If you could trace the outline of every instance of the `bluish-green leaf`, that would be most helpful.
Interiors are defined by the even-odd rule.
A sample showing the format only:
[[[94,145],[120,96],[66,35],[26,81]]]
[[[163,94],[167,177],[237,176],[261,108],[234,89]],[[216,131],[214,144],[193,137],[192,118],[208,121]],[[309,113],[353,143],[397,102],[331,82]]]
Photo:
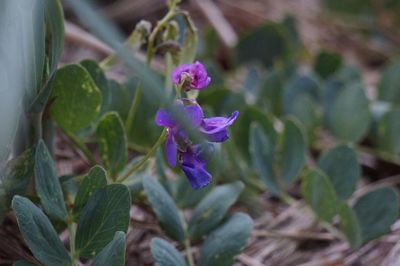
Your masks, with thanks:
[[[348,199],[355,190],[357,182],[360,176],[360,167],[357,160],[357,156],[353,149],[345,145],[339,145],[327,151],[319,158],[318,162],[318,166],[327,176],[330,180],[336,192],[337,197],[340,199]]]
[[[107,184],[106,174],[103,168],[99,166],[95,166],[90,170],[88,174],[84,179],[81,184],[75,198],[73,211],[76,218],[78,218],[81,211],[89,199],[96,190],[105,187]]]
[[[50,110],[50,114],[60,127],[69,132],[75,132],[89,125],[97,116],[100,110],[102,100],[102,96],[100,91],[89,74],[86,69],[79,65],[67,65],[57,71],[54,82],[51,96],[54,101],[51,105]]]
[[[93,261],[91,265],[94,266],[125,266],[125,233],[120,231],[115,233],[113,240],[104,247],[96,256]]]
[[[114,235],[117,231],[121,231],[126,232],[129,224],[131,201],[129,191],[125,185],[117,184],[112,184],[98,190],[90,197],[82,211],[78,223],[76,238],[76,249],[80,256],[88,258],[94,257],[98,253],[113,239]]]
[[[260,62],[266,67],[271,67],[274,63],[285,60],[289,55],[291,51],[291,44],[288,37],[288,34],[284,26],[278,23],[271,22],[267,22],[253,30],[245,34],[240,39],[236,48],[237,59],[239,63],[254,62]]]
[[[101,92],[102,96],[102,103],[99,114],[101,115],[105,113],[105,112],[109,110],[112,102],[112,92],[110,86],[109,88],[109,83],[103,71],[97,63],[96,61],[87,59],[80,62],[80,66],[81,64],[87,71],[90,75],[94,82]]]
[[[127,144],[125,132],[123,124],[119,115],[115,112],[107,112],[101,119],[98,125],[96,133],[96,137],[99,144],[100,152],[101,157],[104,163],[106,168],[112,177],[114,177],[122,170],[126,163],[127,159]]]
[[[377,124],[377,128],[376,137],[375,141],[379,149],[396,155],[400,155],[400,109],[396,109],[388,112],[383,115],[379,120]]]
[[[183,241],[185,237],[184,231],[179,212],[175,203],[172,198],[164,188],[153,178],[149,176],[145,176],[143,179],[143,183],[144,189],[148,199],[151,204],[161,226],[168,236],[178,241]]]
[[[170,244],[166,241],[160,238],[153,238],[150,243],[151,251],[152,256],[157,265],[162,266],[186,266],[186,264],[181,254]]]
[[[194,210],[191,218],[188,225],[188,232],[191,238],[198,239],[212,230],[222,221],[229,208],[234,204],[243,190],[244,186],[242,182],[238,181],[236,182],[219,186],[213,189],[197,206]]]
[[[386,67],[382,75],[378,84],[378,99],[381,100],[391,102],[395,104],[400,104],[400,63],[399,61],[394,61]]]
[[[23,260],[19,260],[19,261],[13,263],[13,266],[35,266],[37,265],[28,261]]]
[[[327,176],[323,173],[316,170],[312,170],[305,174],[302,179],[301,190],[305,201],[311,208],[317,216],[319,218],[326,221],[330,221],[337,212],[337,203],[336,198],[335,191],[332,185]]]
[[[340,228],[342,232],[343,232],[347,239],[347,240],[352,248],[358,248],[362,243],[361,228],[357,217],[356,214],[353,209],[349,207],[346,203],[341,203],[338,209],[338,211],[340,218]]]
[[[284,120],[284,130],[282,134],[281,144],[279,156],[279,163],[282,180],[287,186],[291,184],[295,179],[304,165],[305,161],[306,149],[306,145],[303,133],[299,125],[295,121],[291,119]]]
[[[390,226],[397,220],[399,211],[398,195],[393,188],[379,188],[366,194],[359,198],[353,207],[358,219],[361,228],[362,240],[364,243],[368,241],[390,232]]]
[[[30,148],[12,160],[8,162],[4,170],[4,176],[2,180],[2,184],[4,189],[7,196],[7,201],[9,205],[14,195],[24,195],[33,176],[34,171],[35,157],[35,148]]]
[[[365,94],[364,89],[361,85],[362,84],[354,83],[342,89],[339,93],[334,104],[332,112],[332,125],[331,132],[338,138],[345,141],[356,142],[365,136],[369,128],[371,120],[371,115],[369,109],[369,104]]]
[[[12,203],[12,207],[15,212],[18,224],[22,235],[29,248],[37,259],[45,266],[62,265],[70,266],[71,264],[70,258],[68,253],[49,220],[42,211],[29,200],[20,196],[14,196]]]
[[[259,125],[257,123],[251,125],[250,130],[249,152],[250,152],[252,163],[255,171],[271,193],[275,195],[280,195],[280,189],[279,184],[273,171],[274,144],[270,140],[265,134]]]
[[[61,220],[65,220],[67,216],[66,206],[65,206],[63,193],[61,187],[58,177],[56,173],[55,164],[44,142],[40,140],[37,146],[35,156],[35,164],[34,169],[36,190],[41,202],[43,208],[47,214],[53,217]]]
[[[250,236],[253,224],[252,219],[247,214],[241,213],[236,213],[223,224],[210,234],[203,244],[200,254],[198,265],[201,266],[208,266],[212,265],[225,266],[233,265],[234,256],[238,255],[243,248],[245,247],[246,243]]]

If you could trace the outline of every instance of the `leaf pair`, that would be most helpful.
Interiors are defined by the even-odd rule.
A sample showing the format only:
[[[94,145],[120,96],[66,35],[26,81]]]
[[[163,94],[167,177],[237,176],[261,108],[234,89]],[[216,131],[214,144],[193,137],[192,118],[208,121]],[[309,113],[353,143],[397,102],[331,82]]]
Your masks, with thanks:
[[[295,121],[291,119],[284,120],[284,129],[280,136],[280,143],[275,147],[276,132],[272,129],[273,131],[266,132],[261,128],[259,124],[252,124],[250,130],[249,152],[250,152],[253,164],[255,170],[270,192],[277,196],[282,194],[295,179],[302,168],[305,162],[306,145],[302,131]]]

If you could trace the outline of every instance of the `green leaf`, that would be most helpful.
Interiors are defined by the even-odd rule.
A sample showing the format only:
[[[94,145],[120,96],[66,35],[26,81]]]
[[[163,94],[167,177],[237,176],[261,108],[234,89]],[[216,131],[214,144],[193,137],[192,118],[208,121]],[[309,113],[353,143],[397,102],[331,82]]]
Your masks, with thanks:
[[[355,190],[357,182],[360,176],[360,167],[357,160],[357,156],[353,149],[352,149],[346,145],[340,145],[326,151],[319,159],[318,162],[318,166],[327,176],[330,180],[336,192],[337,197],[344,200],[350,197]]]
[[[104,247],[96,256],[93,261],[91,265],[94,266],[125,266],[125,233],[120,231],[115,233],[113,240]]]
[[[272,67],[274,63],[281,61],[287,58],[290,53],[291,48],[285,27],[279,23],[267,22],[262,25],[247,33],[241,37],[237,46],[236,47],[236,56],[239,63],[254,62],[254,61],[262,63],[266,67]]]
[[[124,167],[126,163],[127,159],[127,151],[126,136],[123,124],[117,112],[107,112],[101,119],[98,125],[96,133],[96,137],[99,144],[100,152],[101,157],[104,163],[106,168],[110,172],[111,177],[115,177]]]
[[[219,186],[213,189],[197,206],[194,210],[191,218],[188,224],[188,232],[191,238],[198,239],[212,230],[220,224],[228,210],[237,200],[244,188],[244,184],[239,181],[236,182]]]
[[[94,82],[101,92],[102,96],[102,103],[99,114],[101,115],[104,114],[108,109],[109,111],[112,101],[112,92],[109,86],[109,83],[103,71],[96,61],[87,59],[80,62],[80,66],[81,64],[87,71],[90,75]]]
[[[46,35],[46,55],[49,60],[49,76],[47,82],[40,91],[32,102],[30,106],[29,111],[34,113],[38,113],[42,111],[46,105],[48,99],[51,92],[51,88],[52,78],[54,77],[54,73],[57,69],[60,57],[63,49],[64,41],[64,17],[62,8],[61,4],[59,0],[45,0],[45,15]]]
[[[336,207],[336,197],[334,189],[328,178],[325,174],[316,170],[310,171],[303,177],[301,187],[302,194],[306,203],[307,203],[319,218],[326,221],[330,221],[337,212]]]
[[[278,70],[273,69],[267,73],[266,73],[265,77],[261,82],[261,84],[259,88],[257,97],[256,101],[260,103],[264,101],[270,110],[276,115],[280,115],[282,112],[282,99],[283,75]]]
[[[60,183],[56,173],[55,164],[43,140],[40,140],[37,146],[35,156],[35,164],[34,169],[36,190],[39,197],[44,210],[50,216],[61,220],[65,220],[67,216],[67,212],[64,200],[63,194]]]
[[[358,248],[362,243],[361,230],[359,222],[355,213],[346,203],[343,203],[339,205],[338,211],[340,218],[340,228],[342,232],[343,232],[347,239],[347,240],[352,248]]]
[[[20,260],[18,261],[14,263],[13,262],[13,266],[33,266],[37,265],[28,261],[22,260]]]
[[[150,243],[151,251],[152,256],[156,263],[156,265],[163,266],[186,266],[186,264],[181,254],[170,244],[166,241],[160,238],[153,238]]]
[[[334,135],[340,139],[345,141],[356,142],[363,138],[368,131],[371,120],[371,115],[369,109],[369,104],[362,85],[357,83],[354,83],[342,89],[339,93],[334,104],[332,114],[332,126],[331,130]]]
[[[33,254],[43,265],[66,265],[70,266],[71,263],[69,255],[63,244],[58,237],[57,233],[44,213],[29,200],[20,196],[15,196],[12,201],[12,207],[15,212],[18,224],[22,235],[26,243]]]
[[[35,155],[35,148],[30,148],[22,153],[17,157],[9,161],[6,166],[4,170],[4,176],[2,180],[3,187],[7,196],[8,206],[11,201],[14,195],[24,195],[33,176],[34,169]]]
[[[194,61],[196,54],[197,42],[197,29],[194,24],[194,23],[191,18],[187,13],[182,13],[182,15],[185,25],[184,35],[184,39],[180,56],[180,63],[191,63]]]
[[[106,186],[107,184],[106,174],[104,169],[99,166],[94,166],[96,167],[91,168],[88,174],[84,179],[80,186],[75,198],[73,211],[75,216],[75,218],[79,218],[80,213],[89,199],[95,191]]]
[[[210,235],[205,241],[201,250],[198,266],[206,266],[213,265],[224,266],[233,265],[233,260],[234,256],[238,255],[245,245],[250,236],[253,224],[252,220],[247,214],[241,213],[236,213],[229,218],[226,222],[215,230]]]
[[[295,121],[291,119],[284,120],[284,130],[281,137],[281,143],[279,157],[279,163],[281,174],[282,180],[287,186],[291,184],[295,179],[298,175],[300,171],[303,167],[305,163],[306,145],[304,137],[301,129]]]
[[[249,144],[251,135],[250,130],[250,126],[253,122],[257,122],[261,129],[271,146],[271,149],[274,149],[275,144],[277,140],[277,134],[273,126],[271,119],[263,112],[261,110],[251,106],[248,106],[243,109],[240,114],[237,121],[233,127],[234,139],[237,145],[241,152],[247,156],[247,158],[250,158]]]
[[[396,104],[400,104],[400,77],[398,73],[400,72],[400,61],[395,61],[388,65],[385,69],[379,81],[378,86],[378,99],[381,100],[390,102]]]
[[[274,174],[273,169],[274,144],[270,141],[262,130],[258,123],[256,123],[251,125],[250,130],[250,138],[249,151],[251,156],[252,162],[254,169],[260,178],[264,183],[270,192],[275,195],[279,195],[281,193],[279,185]]]
[[[362,239],[364,243],[368,241],[376,238],[390,231],[390,226],[397,220],[399,207],[398,200],[398,196],[396,192],[393,188],[389,188],[379,188],[362,196],[362,197],[358,199],[353,208],[358,218],[360,224],[362,235]]]
[[[87,71],[81,65],[67,65],[57,71],[53,84],[52,97],[54,100],[50,108],[50,116],[65,130],[71,132],[75,132],[89,125],[97,116],[100,110],[102,99],[101,93]]]
[[[160,225],[166,233],[170,237],[178,241],[183,241],[185,237],[184,231],[179,212],[176,205],[172,198],[162,186],[153,178],[149,176],[145,176],[143,179],[143,183],[144,189],[148,199],[151,204],[154,211],[159,221]]]
[[[82,211],[79,219],[76,236],[76,249],[80,256],[88,258],[94,257],[101,250],[113,239],[114,235],[117,231],[121,231],[126,232],[129,224],[131,201],[128,189],[125,185],[117,184],[113,184],[97,190],[89,199]]]
[[[337,53],[329,51],[324,51],[323,49],[317,56],[314,63],[314,71],[319,74],[322,78],[326,79],[327,78],[333,74],[340,68],[342,64],[342,60],[341,56]]]
[[[387,112],[380,118],[377,124],[377,132],[375,141],[379,149],[396,155],[400,155],[400,122],[399,124],[400,118],[400,109],[396,109]]]

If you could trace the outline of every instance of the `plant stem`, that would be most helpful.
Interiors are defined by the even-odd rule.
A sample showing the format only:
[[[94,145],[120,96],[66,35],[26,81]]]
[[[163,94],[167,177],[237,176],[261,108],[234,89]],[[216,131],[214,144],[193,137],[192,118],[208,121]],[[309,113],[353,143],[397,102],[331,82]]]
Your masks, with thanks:
[[[142,92],[142,88],[143,86],[141,81],[139,81],[139,83],[137,86],[134,96],[127,118],[125,122],[125,131],[128,135],[132,127],[133,122],[135,118],[136,113],[140,103]]]
[[[134,164],[131,168],[126,171],[124,171],[124,174],[118,178],[117,177],[117,182],[122,182],[126,179],[136,171],[139,170],[150,157],[153,156],[159,146],[163,143],[165,139],[167,134],[167,130],[165,129],[164,129],[158,139],[155,143],[147,153],[138,163]]]
[[[69,242],[71,255],[71,266],[76,266],[78,262],[79,257],[77,253],[76,254],[75,245],[76,227],[77,227],[75,223],[73,221],[72,214],[70,214],[69,213],[67,222],[68,226],[69,236]]]
[[[85,156],[90,165],[93,166],[97,164],[97,162],[94,156],[93,155],[84,143],[79,140],[75,135],[66,131],[63,131],[66,136],[70,139],[75,146],[81,150],[81,151]]]
[[[189,266],[195,266],[193,256],[191,247],[190,242],[190,241],[187,237],[184,242],[187,258]]]

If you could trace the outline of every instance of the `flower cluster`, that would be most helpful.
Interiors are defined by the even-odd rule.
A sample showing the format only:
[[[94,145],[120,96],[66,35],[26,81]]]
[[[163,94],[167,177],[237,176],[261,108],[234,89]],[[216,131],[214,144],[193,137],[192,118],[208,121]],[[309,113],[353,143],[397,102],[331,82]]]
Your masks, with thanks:
[[[176,106],[178,110],[182,110],[182,114],[186,115],[192,127],[198,130],[204,137],[206,141],[202,143],[193,143],[180,124],[166,109],[161,108],[156,115],[156,124],[167,128],[166,151],[166,156],[168,164],[174,168],[177,164],[177,159],[181,168],[186,175],[192,187],[195,189],[201,188],[209,184],[212,178],[211,174],[206,169],[207,160],[214,149],[212,142],[223,142],[229,138],[227,128],[234,123],[239,113],[236,111],[232,113],[230,117],[215,117],[205,118],[201,107],[195,101],[186,99],[183,101],[177,99]],[[211,80],[204,67],[199,61],[192,64],[185,64],[177,67],[172,74],[172,81],[178,86],[180,86],[186,90],[195,89],[200,90],[208,86]]]

